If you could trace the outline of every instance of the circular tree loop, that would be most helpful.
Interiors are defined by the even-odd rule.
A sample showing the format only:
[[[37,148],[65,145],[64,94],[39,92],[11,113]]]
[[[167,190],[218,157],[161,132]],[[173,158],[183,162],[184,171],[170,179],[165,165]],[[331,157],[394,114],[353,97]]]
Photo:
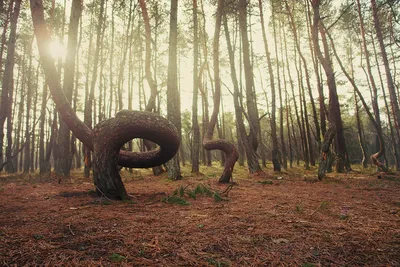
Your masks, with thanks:
[[[179,147],[179,140],[177,130],[173,124],[168,120],[152,112],[144,112],[128,110],[123,110],[117,113],[116,117],[105,120],[96,125],[93,130],[93,143],[94,147],[93,154],[93,169],[94,183],[99,194],[103,193],[112,198],[123,199],[128,197],[120,177],[117,165],[121,165],[125,167],[140,168],[147,168],[163,164],[175,155]],[[159,145],[158,149],[145,152],[131,152],[120,150],[123,145],[134,138],[141,138],[149,140]]]

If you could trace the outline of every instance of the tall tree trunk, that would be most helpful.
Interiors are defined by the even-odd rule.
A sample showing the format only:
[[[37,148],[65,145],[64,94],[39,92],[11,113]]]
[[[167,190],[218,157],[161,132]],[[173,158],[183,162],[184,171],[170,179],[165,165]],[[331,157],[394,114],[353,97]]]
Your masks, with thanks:
[[[45,130],[46,114],[47,94],[47,86],[45,82],[43,85],[42,100],[41,107],[40,120],[39,147],[39,170],[40,174],[45,174],[49,169],[45,160]]]
[[[156,98],[158,93],[157,88],[157,84],[152,74],[151,69],[151,56],[152,52],[151,45],[151,32],[150,19],[148,15],[146,4],[145,0],[140,0],[139,2],[142,12],[143,19],[145,28],[145,40],[146,45],[145,64],[145,73],[146,79],[149,85],[151,92],[149,99],[145,107],[145,111],[151,112],[155,112],[156,108]],[[159,175],[165,171],[161,166],[153,167],[153,175]],[[148,150],[155,149],[155,144],[148,141],[149,140],[143,140],[144,144]],[[131,3],[132,5],[132,0]]]
[[[197,4],[197,0],[193,0],[193,9],[192,13],[193,27],[193,36],[194,34],[193,41],[193,89],[192,112],[192,125],[193,135],[191,159],[192,168],[191,173],[199,173],[199,163],[200,141],[200,131],[198,119],[198,89],[199,85],[198,68],[199,55],[198,20],[197,15],[198,9]]]
[[[293,15],[286,0],[285,0],[286,10],[288,11],[290,19],[292,31],[294,38],[297,51],[302,62],[306,80],[307,87],[307,91],[310,99],[315,130],[316,131],[315,138],[318,144],[318,147],[320,147],[321,141],[321,133],[320,126],[318,121],[318,117],[315,104],[314,99],[311,88],[310,76],[307,65],[307,62],[300,47],[300,41],[298,37],[297,30],[298,32],[296,25],[294,21]],[[308,118],[306,117],[307,132],[309,149],[310,157],[310,162],[312,166],[315,166],[315,161],[313,153],[314,153],[312,144],[311,135],[309,128],[310,128]],[[308,109],[305,105],[303,109]]]
[[[180,97],[178,89],[177,64],[177,31],[178,9],[177,0],[172,0],[171,3],[170,21],[169,44],[169,58],[168,67],[167,90],[167,116],[170,121],[175,125],[179,132],[179,137],[181,141],[181,120],[180,101]],[[167,162],[166,167],[167,165],[168,177],[171,179],[177,180],[182,178],[179,161],[179,156],[175,155],[171,161]]]
[[[285,141],[284,137],[283,116],[283,109],[282,92],[281,83],[279,62],[277,38],[275,16],[274,15],[272,16],[273,32],[274,38],[275,54],[276,62],[277,74],[278,88],[279,104],[280,106],[279,110],[280,132],[280,139],[282,151],[282,161],[284,169],[287,169],[287,155]],[[275,13],[274,11],[275,9],[273,6],[273,14]]]
[[[0,167],[3,163],[3,153],[4,131],[4,125],[7,115],[9,108],[8,106],[10,102],[9,96],[12,89],[13,79],[13,73],[15,58],[15,53],[16,33],[18,18],[19,17],[21,0],[15,0],[14,9],[11,19],[10,31],[5,68],[2,81],[2,89],[0,103]]]
[[[346,147],[340,108],[340,104],[339,104],[336,86],[335,74],[333,70],[331,59],[330,60],[328,45],[323,30],[321,30],[322,41],[324,45],[325,55],[323,55],[320,49],[318,37],[318,28],[322,29],[322,22],[320,20],[320,16],[319,9],[321,0],[312,0],[312,6],[314,11],[313,22],[312,35],[314,47],[317,53],[319,60],[324,68],[327,79],[328,86],[329,90],[329,118],[330,122],[334,125],[336,131],[336,135],[335,144],[337,156],[336,165],[336,171],[340,173],[344,172],[346,152]]]
[[[264,47],[266,55],[270,80],[272,104],[271,107],[271,132],[272,154],[272,160],[274,171],[280,171],[281,169],[279,158],[279,153],[277,133],[276,126],[276,101],[275,84],[273,70],[270,55],[268,44],[266,36],[264,19],[263,14],[262,0],[259,0],[259,5],[261,22],[263,39],[264,43]],[[246,68],[250,66],[244,65],[245,70],[245,74],[247,73]],[[246,58],[245,53],[243,53],[244,59]],[[243,41],[243,48],[245,48],[245,44]],[[243,4],[247,1],[241,1]],[[243,25],[240,30],[243,31]]]
[[[371,4],[374,23],[376,34],[380,48],[381,56],[384,64],[387,82],[388,89],[391,102],[392,111],[395,124],[398,134],[400,127],[400,112],[399,105],[394,84],[385,47],[384,43],[377,9],[375,0],[371,0]]]
[[[213,56],[214,78],[215,86],[214,99],[214,103],[213,112],[208,125],[206,134],[203,140],[203,145],[206,150],[213,150],[217,149],[223,151],[226,155],[226,159],[223,172],[219,180],[220,183],[229,183],[232,178],[232,174],[234,166],[238,158],[238,153],[235,146],[231,143],[227,141],[222,139],[212,140],[215,126],[217,122],[220,105],[221,93],[221,86],[219,64],[219,44],[221,24],[223,12],[224,0],[218,0],[216,18],[214,35],[213,46]]]
[[[370,111],[369,107],[364,99],[364,98],[354,80],[346,70],[343,65],[336,51],[335,46],[333,40],[329,34],[328,35],[329,39],[330,39],[332,50],[342,70],[342,71],[345,75],[353,87],[354,90],[358,95],[368,116],[376,131],[379,141],[380,145],[379,147],[379,151],[373,154],[370,158],[374,165],[376,165],[379,170],[387,172],[388,170],[378,159],[385,154],[385,147],[382,130],[377,121],[374,117]]]
[[[248,169],[256,168],[258,161],[257,154],[251,142],[251,138],[247,134],[245,125],[243,119],[243,107],[240,103],[240,96],[239,85],[236,72],[234,57],[234,53],[231,42],[229,32],[228,24],[226,15],[224,15],[224,28],[230,64],[231,73],[231,77],[234,89],[233,98],[234,101],[235,115],[238,132],[238,143],[240,142],[244,149],[248,166],[254,166]]]
[[[64,68],[64,74],[63,89],[68,101],[72,104],[72,96],[74,84],[75,64],[78,32],[78,28],[83,6],[83,0],[73,0],[71,7],[71,12],[68,33],[68,38],[67,51]],[[57,162],[55,165],[55,171],[57,175],[64,176],[70,176],[71,162],[72,161],[71,148],[70,131],[64,121],[60,119],[60,125],[57,143],[57,150],[60,156],[57,158]]]

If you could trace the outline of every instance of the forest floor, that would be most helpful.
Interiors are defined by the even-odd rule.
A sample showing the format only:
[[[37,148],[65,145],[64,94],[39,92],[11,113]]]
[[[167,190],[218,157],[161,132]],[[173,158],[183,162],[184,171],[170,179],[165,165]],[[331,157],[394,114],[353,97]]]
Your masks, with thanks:
[[[377,179],[377,175],[371,175],[359,172],[344,174],[330,174],[321,182],[314,180],[316,169],[306,172],[299,167],[277,174],[268,169],[265,176],[249,176],[243,168],[237,168],[234,175],[236,183],[226,194],[222,192],[228,187],[217,183],[222,168],[214,166],[200,170],[205,174],[190,178],[189,169],[184,169],[185,178],[180,181],[170,181],[165,176],[153,177],[150,170],[122,171],[123,181],[132,199],[125,201],[112,201],[96,196],[92,182],[82,176],[81,172],[74,172],[71,179],[61,181],[54,175],[46,178],[35,175],[0,175],[0,266],[254,266],[400,266],[400,176],[393,174]]]

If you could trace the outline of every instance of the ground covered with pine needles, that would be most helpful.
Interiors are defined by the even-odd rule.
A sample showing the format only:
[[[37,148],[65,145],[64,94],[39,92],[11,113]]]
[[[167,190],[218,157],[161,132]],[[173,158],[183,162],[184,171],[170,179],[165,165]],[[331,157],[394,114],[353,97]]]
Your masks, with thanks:
[[[170,181],[165,176],[153,177],[150,170],[122,171],[123,181],[133,199],[119,202],[98,197],[90,180],[84,178],[80,172],[74,172],[71,179],[59,181],[59,177],[41,177],[37,175],[0,175],[0,266],[33,266],[37,265],[54,266],[305,266],[400,266],[400,177],[395,174],[383,175],[379,180],[376,175],[355,172],[341,175],[331,173],[321,182],[314,181],[316,170],[305,171],[298,167],[282,173],[275,174],[268,169],[265,176],[249,176],[243,168],[237,168],[234,175],[236,184],[230,187],[216,183],[221,169],[217,166],[202,169],[203,174],[191,178],[189,171],[184,172],[185,178],[180,181]]]

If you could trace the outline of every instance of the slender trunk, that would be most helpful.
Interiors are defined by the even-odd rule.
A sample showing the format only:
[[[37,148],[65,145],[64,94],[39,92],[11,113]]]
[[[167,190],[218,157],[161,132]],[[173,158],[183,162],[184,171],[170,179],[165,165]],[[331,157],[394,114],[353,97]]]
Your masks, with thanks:
[[[40,174],[45,174],[48,170],[48,168],[45,159],[45,130],[46,114],[47,94],[47,86],[45,82],[43,85],[42,100],[41,107],[40,120],[39,147],[39,170]]]
[[[333,40],[329,34],[328,35],[328,36],[330,40],[333,53],[341,68],[343,72],[351,84],[358,95],[368,116],[376,131],[379,141],[380,145],[379,147],[379,151],[370,156],[372,162],[377,166],[377,168],[383,171],[387,172],[389,170],[381,163],[380,163],[378,159],[385,154],[385,147],[382,130],[377,121],[374,117],[370,111],[369,107],[359,89],[354,80],[346,70],[343,65],[336,51],[335,46]]]
[[[271,132],[272,154],[272,160],[274,171],[280,171],[281,169],[279,158],[279,153],[277,133],[276,126],[276,101],[275,84],[273,71],[268,44],[266,36],[265,25],[264,21],[263,14],[262,0],[259,0],[259,6],[261,22],[264,47],[266,55],[270,80],[272,104],[271,105]],[[245,74],[246,72],[246,64],[245,67]],[[243,42],[243,47],[245,45]]]
[[[2,87],[0,103],[0,167],[3,163],[3,153],[4,131],[4,125],[7,115],[9,108],[8,106],[10,102],[9,96],[12,89],[13,79],[13,73],[15,58],[15,51],[16,35],[17,25],[20,9],[21,0],[15,0],[14,8],[13,13],[11,19],[10,31],[5,68],[2,81]]]
[[[197,0],[193,0],[193,32],[194,37],[193,38],[193,89],[192,112],[192,125],[193,135],[191,159],[192,168],[191,173],[199,173],[199,163],[200,141],[200,132],[198,118],[198,79],[199,81],[198,72],[199,51],[198,28],[198,22],[197,15],[198,9],[197,4]]]
[[[386,76],[387,83],[391,104],[392,111],[395,124],[398,134],[400,127],[400,112],[399,105],[395,88],[393,80],[386,51],[385,46],[383,39],[378,13],[375,0],[371,0],[371,4],[374,23],[376,34],[380,48],[381,56],[384,64]]]
[[[336,171],[340,173],[344,172],[346,152],[346,147],[344,135],[343,126],[341,115],[340,106],[337,93],[336,84],[335,74],[333,70],[331,59],[330,59],[328,46],[320,18],[319,9],[320,4],[320,0],[313,0],[312,4],[314,12],[313,21],[312,35],[314,47],[317,53],[319,60],[324,68],[327,79],[328,86],[329,90],[329,121],[333,124],[336,131],[336,137],[335,144],[337,156],[336,165]],[[325,55],[323,55],[320,49],[318,37],[319,27],[324,47]]]
[[[167,90],[167,116],[170,121],[175,125],[179,132],[179,137],[181,141],[181,120],[180,101],[180,97],[178,89],[177,64],[177,42],[178,30],[177,32],[178,9],[177,0],[172,0],[171,3],[170,21],[169,44],[169,56],[168,67]],[[179,155],[175,155],[166,165],[167,166],[168,176],[171,179],[177,180],[182,178],[179,161]]]
[[[232,174],[234,166],[238,158],[238,153],[234,145],[227,141],[222,139],[212,140],[215,126],[217,122],[220,105],[221,93],[221,86],[219,64],[219,42],[223,8],[224,4],[224,0],[218,0],[214,35],[213,48],[213,56],[214,78],[215,86],[214,99],[214,103],[213,112],[208,125],[206,134],[203,140],[203,145],[206,150],[213,150],[217,149],[225,152],[227,158],[226,159],[223,172],[219,180],[220,183],[226,183],[230,182],[232,178]]]
[[[82,12],[83,4],[82,0],[73,0],[71,7],[71,12],[68,33],[68,38],[67,51],[64,68],[64,74],[63,89],[69,102],[72,103],[72,98],[74,83],[76,52],[79,22]],[[60,125],[57,143],[57,151],[59,155],[55,164],[55,171],[57,175],[64,176],[70,176],[71,162],[72,161],[71,148],[70,131],[64,121],[60,119]]]
[[[277,38],[276,27],[275,16],[272,17],[273,30],[275,46],[275,53],[277,72],[278,89],[279,103],[280,107],[279,110],[280,132],[280,139],[282,151],[282,161],[284,169],[287,169],[287,155],[285,141],[284,137],[283,114],[283,109],[282,92],[281,83],[279,62],[278,49]]]

